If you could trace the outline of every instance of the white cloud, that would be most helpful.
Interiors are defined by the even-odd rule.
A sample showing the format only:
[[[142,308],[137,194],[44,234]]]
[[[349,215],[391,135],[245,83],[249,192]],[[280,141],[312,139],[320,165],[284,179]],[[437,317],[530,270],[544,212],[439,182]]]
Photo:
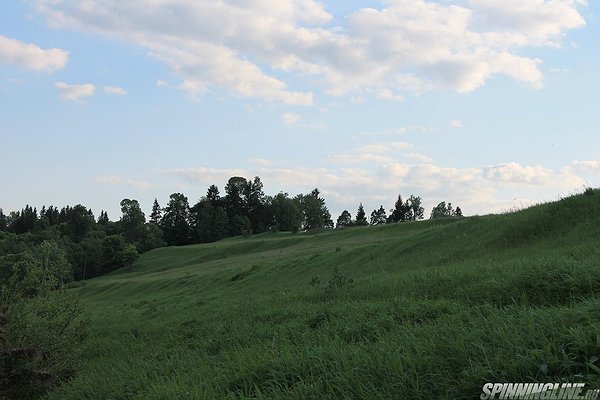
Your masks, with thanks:
[[[389,144],[389,147],[394,150],[400,150],[410,148],[414,146],[410,143],[400,141],[396,141]]]
[[[353,150],[353,152],[358,153],[384,153],[389,151],[389,146],[385,144],[381,143],[376,143],[374,144],[369,144],[361,146]]]
[[[369,162],[370,163],[386,163],[395,162],[395,159],[384,154],[389,153],[395,150],[403,150],[414,146],[410,143],[399,141],[394,142],[384,143],[373,143],[360,146],[350,150],[349,154],[340,154],[331,156],[327,158],[330,161],[343,164],[352,164]]]
[[[548,72],[556,74],[557,73],[568,73],[569,71],[570,70],[566,68],[562,68],[552,67],[548,69]]]
[[[573,161],[572,163],[575,168],[581,170],[600,170],[600,161],[594,160],[589,160],[585,161]]]
[[[516,163],[512,162],[499,165],[484,167],[483,172],[485,178],[490,180],[511,183],[542,184],[548,183],[555,177],[552,171],[546,168],[539,166],[522,166]]]
[[[202,167],[196,168],[178,168],[168,169],[161,171],[162,174],[182,177],[188,180],[196,183],[213,184],[220,182],[226,182],[231,176],[238,176],[249,177],[251,176],[246,169],[221,169]]]
[[[370,131],[362,132],[361,135],[368,136],[389,136],[402,135],[409,132],[419,132],[423,133],[430,132],[434,130],[434,128],[425,126],[417,125],[411,125],[409,126],[401,127],[397,128],[384,130],[380,131]]]
[[[461,128],[463,125],[462,121],[458,120],[452,120],[451,119],[450,124],[453,128]]]
[[[157,186],[153,184],[145,181],[134,180],[125,178],[118,176],[106,176],[102,177],[98,177],[95,182],[101,184],[118,185],[131,187],[137,189],[151,189]]]
[[[430,157],[419,153],[409,152],[411,153],[406,153],[402,156],[424,163],[430,163],[434,160]]]
[[[504,0],[500,2],[496,0],[469,0],[470,4],[479,17],[482,25],[507,36],[505,40],[507,44],[520,45],[525,41],[538,46],[545,45],[558,46],[563,35],[564,31],[581,27],[585,24],[585,20],[577,10],[577,6],[587,5],[587,0]]]
[[[295,124],[300,121],[301,117],[299,114],[294,113],[290,112],[285,112],[281,117],[283,122],[288,125],[292,125]]]
[[[354,153],[385,153],[389,152],[393,150],[400,150],[410,148],[414,145],[410,143],[399,141],[387,143],[374,143],[365,145],[358,147],[353,150]]]
[[[78,29],[103,34],[147,48],[152,56],[166,64],[181,81],[178,86],[196,96],[210,92],[212,87],[223,88],[239,96],[260,98],[267,101],[299,105],[311,105],[314,101],[313,91],[291,89],[286,82],[293,77],[312,77],[307,82],[317,82],[330,95],[352,95],[355,100],[369,93],[391,100],[402,100],[406,93],[420,93],[435,89],[450,89],[460,92],[474,91],[496,75],[505,75],[541,89],[544,76],[540,69],[541,60],[523,55],[530,46],[559,46],[568,31],[586,25],[578,9],[587,3],[583,0],[505,0],[462,0],[438,2],[421,0],[387,0],[380,9],[363,8],[336,19],[326,11],[326,6],[314,0],[245,1],[177,0],[144,1],[90,0],[83,2],[47,0],[35,0],[36,8],[54,27]]]
[[[356,148],[351,151],[354,153],[386,153],[395,150],[399,150],[408,149],[414,146],[410,143],[399,141],[393,141],[395,142],[381,143],[373,143],[364,145]]]
[[[110,86],[106,86],[104,87],[104,91],[106,94],[110,94],[122,96],[127,94],[127,91],[124,89],[120,87]]]
[[[54,48],[48,50],[44,50],[33,44],[29,44],[0,35],[0,64],[5,64],[14,65],[31,70],[51,72],[64,68],[68,60],[68,52],[64,50]]]
[[[352,164],[368,162],[382,163],[389,162],[394,162],[395,160],[390,157],[372,153],[363,153],[359,154],[349,154],[335,155],[328,157],[328,160],[332,161],[336,163],[345,164]]]
[[[56,82],[55,87],[59,90],[61,99],[68,101],[81,102],[83,98],[92,96],[95,91],[95,87],[92,83],[84,84],[68,84],[64,82]]]
[[[391,90],[384,88],[379,91],[378,96],[379,98],[388,100],[397,101],[404,101],[405,97],[401,95],[393,93]]]

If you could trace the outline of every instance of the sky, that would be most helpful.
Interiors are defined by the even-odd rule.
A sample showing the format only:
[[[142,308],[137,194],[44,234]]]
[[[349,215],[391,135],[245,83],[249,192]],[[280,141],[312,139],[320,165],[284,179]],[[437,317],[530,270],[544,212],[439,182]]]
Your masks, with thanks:
[[[461,208],[466,215],[506,212],[600,186],[600,3],[593,0],[385,0],[381,1],[249,0],[26,0],[1,2],[0,15],[0,207],[6,212],[30,206],[84,204],[97,214],[105,209],[113,221],[119,218],[122,198],[138,199],[148,216],[155,197],[163,207],[173,192],[183,192],[193,205],[213,183],[223,192],[229,176],[260,177],[267,195],[284,191],[292,195],[320,188],[334,219],[346,208],[354,215],[361,201],[368,213],[381,205],[390,210],[399,194],[421,196],[427,211],[443,200]]]

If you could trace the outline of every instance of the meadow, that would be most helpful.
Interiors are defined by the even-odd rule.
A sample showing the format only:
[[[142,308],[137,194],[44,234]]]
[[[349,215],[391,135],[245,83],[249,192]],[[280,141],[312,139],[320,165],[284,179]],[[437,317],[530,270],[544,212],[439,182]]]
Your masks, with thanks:
[[[71,290],[86,307],[92,324],[78,374],[49,393],[46,399],[478,399],[485,382],[585,382],[596,388],[600,383],[600,190],[588,192],[512,213],[351,228],[312,234],[271,233],[227,239],[216,243],[156,249],[143,255],[128,269],[74,284]]]

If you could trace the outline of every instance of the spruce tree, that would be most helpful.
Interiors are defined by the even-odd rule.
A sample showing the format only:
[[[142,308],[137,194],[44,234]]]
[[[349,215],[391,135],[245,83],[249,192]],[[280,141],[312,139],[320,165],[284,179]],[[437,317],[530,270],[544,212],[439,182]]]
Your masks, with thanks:
[[[150,217],[150,222],[155,223],[153,224],[159,225],[161,221],[162,215],[162,211],[160,206],[156,198],[155,197]]]
[[[361,202],[360,204],[357,212],[356,219],[356,225],[360,226],[364,226],[369,224],[366,218],[366,214],[363,206]]]

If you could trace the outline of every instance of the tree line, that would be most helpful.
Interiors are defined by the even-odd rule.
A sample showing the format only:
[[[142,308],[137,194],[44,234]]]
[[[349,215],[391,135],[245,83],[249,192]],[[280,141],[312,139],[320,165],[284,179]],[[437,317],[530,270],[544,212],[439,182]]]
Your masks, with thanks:
[[[111,221],[105,211],[101,211],[97,219],[91,210],[80,204],[59,209],[53,206],[43,207],[40,211],[28,205],[21,210],[6,215],[0,208],[0,255],[15,254],[27,251],[45,241],[55,243],[64,250],[67,258],[72,267],[72,279],[81,280],[104,274],[122,267],[130,266],[140,254],[158,247],[212,242],[229,237],[262,233],[269,231],[286,231],[295,232],[404,222],[424,219],[424,210],[421,197],[411,195],[405,201],[399,194],[393,209],[388,212],[381,206],[367,215],[361,202],[354,219],[348,210],[344,210],[334,223],[321,192],[316,188],[308,193],[291,196],[282,192],[270,197],[264,193],[262,182],[258,176],[250,180],[237,176],[229,178],[222,194],[216,185],[210,185],[205,194],[194,204],[190,204],[188,198],[182,193],[173,193],[164,207],[155,199],[148,219],[137,200],[125,198],[120,202],[122,216],[116,221]],[[453,208],[451,203],[441,202],[430,212],[430,218],[462,216],[460,207]],[[4,264],[0,256],[0,268]]]
[[[416,221],[424,219],[424,214],[425,210],[422,206],[422,198],[412,195],[407,199],[404,202],[399,194],[396,202],[388,217],[388,215],[382,204],[379,208],[372,211],[368,220],[361,202],[359,206],[354,220],[348,210],[344,210],[338,218],[336,224],[336,228],[344,228],[356,226],[378,225],[403,222]],[[461,207],[454,209],[450,203],[442,202],[433,208],[430,215],[430,219],[450,217],[463,217]]]

